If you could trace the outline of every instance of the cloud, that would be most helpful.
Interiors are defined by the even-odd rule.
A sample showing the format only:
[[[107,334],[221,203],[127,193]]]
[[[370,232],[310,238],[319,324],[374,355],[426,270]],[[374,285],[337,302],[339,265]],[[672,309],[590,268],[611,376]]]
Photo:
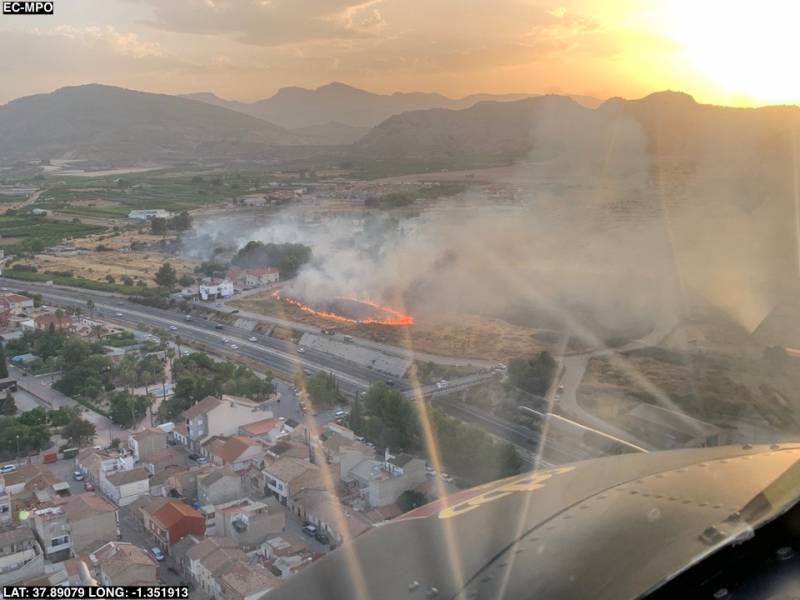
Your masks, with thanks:
[[[47,31],[36,30],[37,34],[43,36],[59,36],[76,41],[93,48],[107,50],[123,55],[138,58],[162,56],[163,53],[158,43],[143,41],[137,34],[130,32],[123,33],[118,31],[113,26],[98,26],[92,25],[81,27],[62,25]]]
[[[153,17],[146,22],[155,28],[174,32],[227,35],[243,43],[264,46],[273,46],[314,40],[360,38],[374,36],[383,29],[385,22],[378,6],[380,1],[336,0],[177,0],[170,1],[154,0],[132,0],[147,4],[152,8]]]

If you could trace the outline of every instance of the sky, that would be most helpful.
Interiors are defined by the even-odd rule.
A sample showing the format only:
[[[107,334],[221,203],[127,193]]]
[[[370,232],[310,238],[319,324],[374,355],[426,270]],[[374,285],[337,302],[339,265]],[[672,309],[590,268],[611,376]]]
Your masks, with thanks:
[[[571,93],[606,98],[614,96],[633,98],[664,89],[682,90],[707,103],[746,105],[800,102],[800,81],[791,62],[800,52],[800,36],[796,35],[800,4],[791,0],[670,0],[366,0],[55,0],[54,16],[0,16],[0,102],[65,86],[95,82],[163,93],[213,92],[224,98],[249,101],[268,97],[284,86],[318,87],[335,80],[375,92],[428,91],[458,97],[474,93]]]

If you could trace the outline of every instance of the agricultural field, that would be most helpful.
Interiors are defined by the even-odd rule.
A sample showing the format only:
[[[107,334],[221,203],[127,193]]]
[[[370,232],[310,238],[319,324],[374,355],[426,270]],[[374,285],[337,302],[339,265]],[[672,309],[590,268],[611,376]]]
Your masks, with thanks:
[[[49,245],[55,244],[64,240],[101,232],[103,228],[92,225],[60,221],[47,218],[29,215],[11,215],[5,214],[0,216],[0,248],[7,254],[15,254],[39,252],[45,249]]]

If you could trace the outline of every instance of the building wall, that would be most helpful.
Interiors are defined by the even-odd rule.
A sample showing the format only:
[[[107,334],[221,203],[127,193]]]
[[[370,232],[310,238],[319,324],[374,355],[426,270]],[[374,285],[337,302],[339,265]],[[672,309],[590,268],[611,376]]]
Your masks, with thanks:
[[[158,566],[138,563],[132,563],[127,569],[118,575],[116,579],[112,579],[106,574],[101,564],[99,576],[100,581],[106,586],[141,585],[145,582],[151,582],[155,585],[158,581]]]
[[[205,530],[205,518],[201,515],[196,516],[185,516],[172,526],[169,531],[169,543],[171,545],[176,543],[188,535],[204,536]]]
[[[237,477],[225,476],[207,487],[202,485],[202,481],[198,486],[197,496],[198,500],[201,505],[213,504],[216,505],[242,498],[244,494],[242,486],[241,478]]]
[[[368,498],[370,505],[376,507],[385,506],[394,503],[404,491],[415,488],[426,480],[424,465],[423,461],[413,460],[405,466],[403,475],[382,480],[371,480],[368,485]]]
[[[34,528],[34,532],[40,544],[44,554],[47,559],[53,562],[69,558],[72,550],[72,537],[66,515],[60,518],[47,520],[35,517],[33,521]],[[54,543],[54,539],[59,541]]]
[[[166,448],[167,446],[167,434],[159,435],[151,434],[140,440],[138,440],[138,453],[137,460],[142,461],[146,461],[155,453]]]
[[[106,542],[117,539],[116,512],[108,512],[104,513],[94,513],[90,517],[77,521],[71,521],[70,526],[73,543],[73,552],[77,554],[80,553],[90,552],[97,549],[101,545]]]
[[[268,418],[264,411],[255,411],[249,406],[223,401],[221,404],[208,413],[208,436],[218,435],[225,436],[231,436],[236,435],[240,426],[250,423],[261,418]]]
[[[233,525],[237,513],[233,512],[227,513],[223,511],[217,513],[217,530],[216,535],[231,538],[247,551],[255,549],[268,539],[285,531],[286,521],[285,512],[281,510],[273,512],[265,511],[260,514],[252,514],[247,516],[247,530],[240,532]]]
[[[0,585],[10,585],[25,580],[44,575],[44,557],[37,543],[35,546],[16,553],[0,557]]]

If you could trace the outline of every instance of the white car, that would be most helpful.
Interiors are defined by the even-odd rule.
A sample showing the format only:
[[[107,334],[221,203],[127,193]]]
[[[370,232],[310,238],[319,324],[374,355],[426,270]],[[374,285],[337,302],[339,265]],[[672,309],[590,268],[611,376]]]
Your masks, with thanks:
[[[304,353],[305,353],[305,348],[301,346],[300,345],[297,349],[297,352],[301,354]]]
[[[16,471],[17,469],[16,465],[12,464],[8,464],[1,467],[0,468],[0,474],[6,474],[11,473]]]
[[[153,547],[152,549],[151,547],[151,553],[153,557],[156,560],[160,562],[165,560],[165,556],[161,549],[157,547]]]
[[[177,331],[177,326],[173,325],[172,325],[168,328],[172,331]]]
[[[255,336],[251,336],[249,339],[250,342],[257,342],[257,338]]]
[[[117,317],[122,317],[123,315],[122,313],[118,312],[116,312],[115,315]]]
[[[441,473],[440,478],[444,481],[448,483],[453,483],[454,480],[453,477],[446,473]]]
[[[234,350],[238,350],[239,346],[235,344],[231,344],[230,347],[230,348]]]
[[[445,380],[438,381],[436,385],[438,389],[443,389],[447,388],[448,384],[449,383]]]
[[[229,338],[223,338],[223,340],[222,340],[224,344],[228,344],[230,342]]]
[[[337,410],[335,413],[335,415],[338,419],[347,415],[346,411],[342,410]]]

